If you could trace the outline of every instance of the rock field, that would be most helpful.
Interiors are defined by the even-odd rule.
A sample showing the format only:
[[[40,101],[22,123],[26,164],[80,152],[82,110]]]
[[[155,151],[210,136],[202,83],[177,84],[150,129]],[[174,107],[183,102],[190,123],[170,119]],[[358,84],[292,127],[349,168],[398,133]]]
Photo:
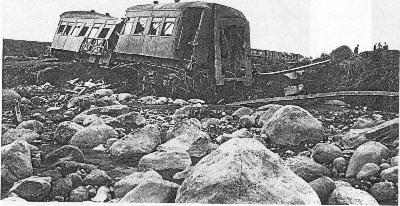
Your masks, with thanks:
[[[398,138],[398,114],[393,112],[376,111],[366,107],[347,104],[339,100],[297,105],[283,105],[273,104],[256,107],[209,107],[201,100],[187,100],[148,96],[138,97],[129,93],[121,93],[100,82],[75,80],[62,87],[56,87],[48,83],[15,87],[21,107],[23,122],[17,124],[12,108],[5,108],[2,113],[1,170],[2,200],[15,201],[102,202],[148,203],[234,203],[289,204],[361,204],[366,205],[397,204],[398,192]]]

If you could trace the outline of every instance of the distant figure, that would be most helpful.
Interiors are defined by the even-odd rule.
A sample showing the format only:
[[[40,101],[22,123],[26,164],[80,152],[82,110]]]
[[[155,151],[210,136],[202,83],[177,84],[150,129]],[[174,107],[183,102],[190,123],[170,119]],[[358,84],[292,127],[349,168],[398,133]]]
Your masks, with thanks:
[[[380,41],[377,46],[378,51],[379,50],[382,50],[382,45]]]
[[[377,46],[376,42],[373,47],[373,51],[376,51],[377,47]]]
[[[358,54],[359,52],[359,45],[358,43],[354,50],[354,54]]]
[[[383,49],[384,50],[389,50],[389,48],[386,42],[384,42]]]

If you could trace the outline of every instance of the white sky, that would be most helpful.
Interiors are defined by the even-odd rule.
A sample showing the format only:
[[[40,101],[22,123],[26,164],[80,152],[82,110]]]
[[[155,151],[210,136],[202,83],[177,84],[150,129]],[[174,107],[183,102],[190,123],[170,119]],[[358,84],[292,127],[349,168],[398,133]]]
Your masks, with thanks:
[[[242,11],[250,22],[252,48],[294,52],[316,57],[323,52],[329,53],[332,49],[344,44],[354,47],[356,44],[360,44],[360,50],[371,50],[374,42],[386,40],[391,48],[400,49],[400,0],[228,0],[208,0],[211,2],[215,2],[227,5]],[[0,28],[3,38],[43,41],[51,41],[56,28],[59,16],[62,12],[72,10],[95,10],[102,13],[107,12],[116,17],[123,17],[126,8],[133,5],[147,3],[152,3],[152,0],[31,0],[1,0],[1,18],[2,22]],[[174,0],[160,0],[160,3],[171,2]]]

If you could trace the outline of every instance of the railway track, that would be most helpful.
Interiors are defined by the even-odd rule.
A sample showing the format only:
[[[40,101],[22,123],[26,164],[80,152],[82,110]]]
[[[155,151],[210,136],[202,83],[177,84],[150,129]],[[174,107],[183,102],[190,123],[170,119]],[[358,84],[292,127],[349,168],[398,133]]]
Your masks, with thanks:
[[[211,104],[203,105],[199,107],[194,106],[187,109],[194,110],[234,110],[243,106],[254,107],[261,104],[281,103],[296,102],[302,102],[306,103],[307,101],[322,100],[337,99],[343,97],[383,97],[396,98],[398,102],[399,92],[375,91],[337,91],[339,92],[320,93],[305,95],[290,96],[280,97],[266,98],[243,101],[229,103],[227,104]],[[165,110],[169,110],[173,111],[182,107],[183,106],[177,105],[173,105],[169,104],[165,105],[157,105],[135,104],[131,104],[130,107],[137,109]]]

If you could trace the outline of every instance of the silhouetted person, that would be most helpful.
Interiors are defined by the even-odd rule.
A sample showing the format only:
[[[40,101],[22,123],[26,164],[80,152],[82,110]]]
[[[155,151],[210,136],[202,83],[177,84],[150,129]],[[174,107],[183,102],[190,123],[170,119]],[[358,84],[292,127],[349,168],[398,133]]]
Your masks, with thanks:
[[[358,43],[354,50],[354,54],[358,54],[359,52],[359,45]]]
[[[384,50],[388,50],[389,48],[386,42],[384,42],[383,49]]]
[[[382,50],[382,45],[380,41],[377,46],[378,51],[379,50]]]
[[[377,47],[377,46],[376,42],[373,47],[373,51],[376,51]]]

